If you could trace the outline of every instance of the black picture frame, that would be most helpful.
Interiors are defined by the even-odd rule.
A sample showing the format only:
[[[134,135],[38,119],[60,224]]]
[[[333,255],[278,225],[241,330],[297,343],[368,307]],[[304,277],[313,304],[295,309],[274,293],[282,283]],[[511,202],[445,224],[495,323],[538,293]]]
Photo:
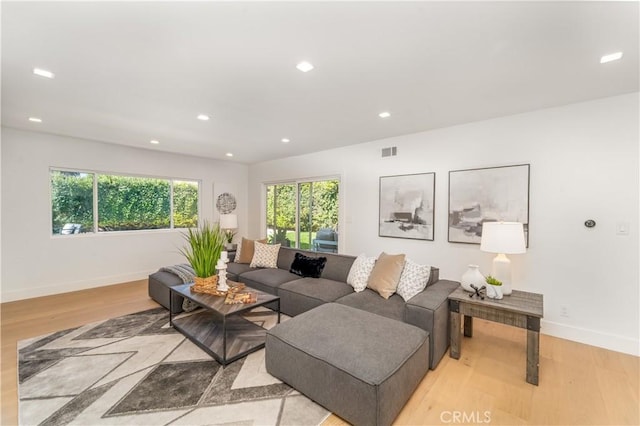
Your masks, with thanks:
[[[482,223],[489,221],[500,221],[519,222],[523,223],[525,234],[525,240],[528,247],[529,222],[530,164],[513,165],[449,171],[448,237],[448,241],[454,243],[480,244],[482,233]]]
[[[379,215],[378,236],[383,237],[401,238],[434,241],[435,183],[435,172],[389,176],[380,176],[379,181]]]

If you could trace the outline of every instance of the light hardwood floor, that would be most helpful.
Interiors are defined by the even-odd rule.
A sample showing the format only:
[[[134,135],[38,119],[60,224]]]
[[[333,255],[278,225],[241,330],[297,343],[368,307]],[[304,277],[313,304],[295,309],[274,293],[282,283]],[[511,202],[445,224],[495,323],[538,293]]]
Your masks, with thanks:
[[[429,372],[395,421],[399,425],[460,424],[523,425],[640,425],[639,391],[640,358],[544,335],[540,344],[540,386],[534,386],[525,382],[525,330],[474,319],[474,338],[463,338],[461,360],[454,360],[445,355],[436,370]],[[134,282],[53,296],[0,304],[1,324],[1,364],[2,425],[17,425],[16,344],[19,340],[159,306],[147,296],[147,281]],[[324,424],[329,426],[346,424],[333,414]]]

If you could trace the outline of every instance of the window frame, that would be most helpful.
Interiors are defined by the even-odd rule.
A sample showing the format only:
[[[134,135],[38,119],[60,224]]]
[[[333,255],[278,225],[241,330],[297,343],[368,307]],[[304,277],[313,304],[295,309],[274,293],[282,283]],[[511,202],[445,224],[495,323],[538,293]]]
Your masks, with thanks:
[[[339,174],[331,175],[291,179],[287,179],[271,181],[263,181],[261,195],[261,233],[263,238],[267,238],[267,226],[268,220],[266,212],[267,210],[267,187],[277,185],[287,185],[294,184],[296,188],[295,191],[295,197],[296,207],[295,205],[296,247],[291,247],[299,250],[300,240],[300,219],[299,215],[300,211],[300,207],[299,184],[333,180],[338,181],[338,228],[344,230],[343,221],[343,184],[343,176]],[[340,253],[344,243],[342,237],[338,241],[337,253]]]
[[[49,217],[48,224],[50,237],[55,239],[62,238],[67,238],[71,236],[75,238],[82,238],[115,235],[125,235],[151,233],[179,232],[185,228],[174,228],[174,181],[192,182],[197,183],[198,189],[197,215],[198,224],[202,223],[202,188],[203,184],[202,179],[198,179],[181,177],[173,177],[130,173],[93,170],[51,166],[48,173],[49,203]],[[170,228],[130,230],[122,230],[98,232],[98,175],[118,176],[134,178],[159,179],[169,181],[170,201]],[[60,172],[81,173],[93,175],[93,198],[92,202],[93,214],[93,227],[91,231],[77,234],[54,234],[51,225],[53,221],[53,188],[51,182],[51,176],[52,172]]]

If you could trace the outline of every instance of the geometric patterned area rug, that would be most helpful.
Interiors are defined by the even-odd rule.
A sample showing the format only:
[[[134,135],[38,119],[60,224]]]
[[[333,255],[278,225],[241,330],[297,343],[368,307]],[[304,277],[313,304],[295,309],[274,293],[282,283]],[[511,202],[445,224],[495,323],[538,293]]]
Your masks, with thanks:
[[[23,341],[18,343],[19,415],[21,425],[235,425],[319,425],[331,413],[267,373],[262,349],[224,367],[170,326],[168,310],[157,308]],[[254,310],[245,317],[268,328],[275,326],[276,318],[272,311]]]

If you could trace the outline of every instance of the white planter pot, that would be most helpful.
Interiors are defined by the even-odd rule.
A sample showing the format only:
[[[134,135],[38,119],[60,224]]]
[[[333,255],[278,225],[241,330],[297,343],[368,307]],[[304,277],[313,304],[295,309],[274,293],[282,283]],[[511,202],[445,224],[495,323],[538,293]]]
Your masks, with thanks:
[[[502,287],[503,286],[495,286],[490,284],[486,284],[486,294],[488,298],[492,299],[496,299],[498,300],[503,298]]]

